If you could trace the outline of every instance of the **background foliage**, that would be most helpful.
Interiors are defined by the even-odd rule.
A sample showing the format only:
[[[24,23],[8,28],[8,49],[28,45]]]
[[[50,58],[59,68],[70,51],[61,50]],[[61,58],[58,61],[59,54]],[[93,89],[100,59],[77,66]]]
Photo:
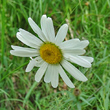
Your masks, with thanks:
[[[0,45],[1,45],[0,52],[0,58],[1,56],[0,63],[0,110],[109,110],[110,108],[110,75],[110,0],[50,0],[1,0],[0,3]],[[76,86],[75,90],[70,88],[65,85],[61,78],[59,85],[57,89],[53,89],[50,84],[44,83],[43,78],[39,84],[35,82],[34,78],[37,68],[34,68],[31,72],[27,73],[25,71],[26,66],[30,58],[24,58],[12,56],[9,51],[11,50],[11,45],[17,45],[26,46],[16,38],[16,34],[19,28],[22,28],[34,34],[35,34],[30,27],[27,21],[28,17],[32,17],[35,22],[40,26],[40,19],[43,14],[45,14],[53,19],[54,24],[55,28],[55,32],[57,32],[60,26],[66,22],[69,26],[69,30],[66,39],[79,38],[80,40],[87,39],[90,43],[88,47],[87,46],[87,51],[86,55],[94,58],[94,61],[92,67],[88,69],[82,67],[76,66],[81,71],[88,77],[88,81],[84,83],[76,80],[67,73],[72,81]]]

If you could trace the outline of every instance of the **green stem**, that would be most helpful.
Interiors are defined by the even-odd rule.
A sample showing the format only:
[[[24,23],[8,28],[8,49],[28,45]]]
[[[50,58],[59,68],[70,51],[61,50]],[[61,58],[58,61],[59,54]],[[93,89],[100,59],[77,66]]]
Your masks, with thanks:
[[[1,46],[2,52],[1,53],[1,57],[2,67],[4,64],[4,53],[5,49],[4,46],[5,48],[4,43],[5,42],[4,39],[5,34],[4,36],[5,32],[5,12],[6,4],[6,0],[3,0],[3,4],[2,13],[2,17],[1,15],[2,19],[2,31],[1,42]]]
[[[16,73],[14,72],[20,69],[20,68],[28,64],[28,62],[27,62],[23,64],[14,70],[9,73],[6,74],[0,81],[1,82],[2,81],[10,75],[14,73]]]
[[[41,82],[37,83],[39,82],[34,82],[30,89],[26,95],[24,100],[23,103],[23,107],[24,107],[31,94],[35,87],[39,85],[40,83]]]

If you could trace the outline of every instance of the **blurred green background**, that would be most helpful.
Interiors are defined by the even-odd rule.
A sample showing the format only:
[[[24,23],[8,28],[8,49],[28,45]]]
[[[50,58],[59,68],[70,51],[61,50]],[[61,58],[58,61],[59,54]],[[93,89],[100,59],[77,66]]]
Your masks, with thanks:
[[[0,110],[110,110],[110,103],[109,105],[110,99],[110,0],[0,0],[0,48],[0,92]],[[45,14],[53,19],[53,21],[55,28],[56,33],[62,24],[67,23],[69,27],[68,33],[66,37],[67,39],[78,38],[81,40],[85,39],[89,40],[90,44],[86,49],[87,51],[85,55],[93,57],[94,61],[91,68],[88,69],[75,65],[79,70],[87,76],[88,81],[84,83],[76,80],[71,76],[67,73],[72,81],[76,87],[75,89],[71,89],[65,85],[65,84],[60,77],[59,81],[59,85],[57,89],[52,88],[50,84],[46,84],[42,79],[40,83],[36,83],[34,79],[37,68],[34,68],[31,72],[27,73],[25,71],[26,65],[28,64],[29,58],[23,58],[10,55],[11,45],[26,46],[16,38],[16,34],[19,28],[22,28],[32,33],[37,36],[30,27],[28,23],[28,17],[31,17],[40,27],[40,19],[43,14]]]

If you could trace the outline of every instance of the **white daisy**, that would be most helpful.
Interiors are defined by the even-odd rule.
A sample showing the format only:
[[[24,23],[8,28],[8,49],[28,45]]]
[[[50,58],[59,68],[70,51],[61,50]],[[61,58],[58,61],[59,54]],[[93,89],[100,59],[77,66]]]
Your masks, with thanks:
[[[41,18],[41,30],[38,26],[29,16],[28,20],[30,25],[33,30],[38,36],[40,38],[38,38],[30,33],[22,29],[19,29],[19,33],[18,31],[16,36],[19,40],[28,46],[32,47],[30,48],[28,48],[16,46],[12,46],[13,50],[10,51],[11,54],[16,56],[25,57],[30,57],[31,59],[26,69],[26,72],[28,72],[32,70],[34,66],[40,67],[39,68],[37,72],[36,71],[35,79],[38,83],[39,82],[45,73],[44,80],[47,83],[51,82],[52,85],[55,89],[58,85],[59,79],[59,73],[65,83],[70,87],[73,88],[75,87],[71,81],[68,77],[65,71],[65,70],[69,73],[76,79],[83,82],[87,81],[87,78],[74,66],[70,63],[75,63],[79,65],[87,68],[91,67],[91,63],[93,62],[93,58],[92,57],[82,56],[85,52],[84,48],[89,44],[88,40],[85,40],[81,41],[78,39],[74,39],[68,40],[63,42],[63,41],[66,36],[68,28],[68,25],[66,24],[62,25],[59,30],[56,36],[55,35],[53,24],[53,22],[51,18],[46,16],[47,15],[43,15]]]

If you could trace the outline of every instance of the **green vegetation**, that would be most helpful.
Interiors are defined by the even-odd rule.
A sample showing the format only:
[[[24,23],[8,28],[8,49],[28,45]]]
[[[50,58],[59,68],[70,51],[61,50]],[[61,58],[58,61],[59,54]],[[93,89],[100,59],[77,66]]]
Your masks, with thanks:
[[[0,76],[0,110],[109,110],[110,108],[110,48],[110,0],[50,0],[1,0],[0,3],[0,45]],[[65,23],[69,23],[69,28],[67,36],[67,39],[78,38],[81,40],[85,39],[89,40],[90,43],[86,50],[87,50],[86,55],[95,58],[91,68],[87,69],[76,65],[79,70],[83,72],[87,76],[88,80],[87,82],[82,82],[78,81],[71,76],[69,76],[71,80],[78,89],[71,89],[65,85],[60,77],[59,84],[57,89],[52,88],[50,84],[46,84],[42,79],[40,83],[35,82],[35,74],[38,68],[34,68],[31,72],[27,73],[25,71],[26,65],[28,64],[29,58],[23,58],[10,55],[11,45],[17,45],[26,46],[16,38],[16,34],[19,28],[22,28],[36,35],[32,30],[27,21],[28,17],[32,17],[35,22],[40,26],[40,19],[43,14],[52,17],[54,24],[55,28],[55,32],[57,32],[61,25]]]

